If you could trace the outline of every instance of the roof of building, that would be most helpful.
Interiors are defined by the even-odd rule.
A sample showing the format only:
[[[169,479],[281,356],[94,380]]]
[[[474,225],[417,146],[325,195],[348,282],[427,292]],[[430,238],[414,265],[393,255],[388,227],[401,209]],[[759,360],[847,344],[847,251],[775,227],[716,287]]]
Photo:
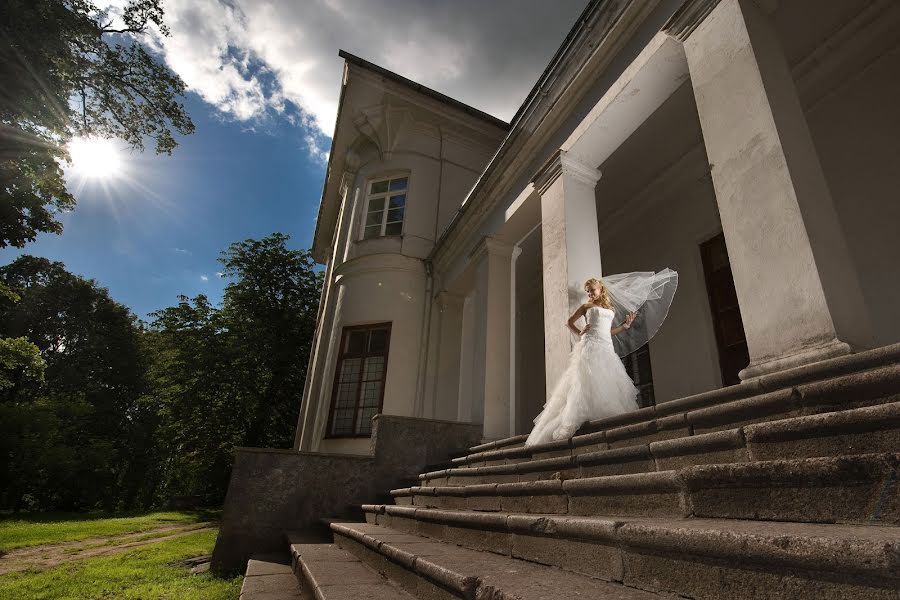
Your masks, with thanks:
[[[508,130],[510,126],[507,122],[423,85],[343,50],[339,50],[339,56],[349,62],[372,71],[384,77],[411,88],[418,92],[438,100],[466,113],[488,122],[497,127]]]

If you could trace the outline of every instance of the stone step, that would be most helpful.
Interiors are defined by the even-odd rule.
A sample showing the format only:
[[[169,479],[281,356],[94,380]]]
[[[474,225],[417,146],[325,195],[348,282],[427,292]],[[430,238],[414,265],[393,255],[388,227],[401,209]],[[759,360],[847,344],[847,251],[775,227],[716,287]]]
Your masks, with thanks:
[[[811,458],[693,466],[658,472],[498,484],[400,488],[391,492],[397,505],[440,509],[548,514],[623,516],[698,517],[831,523],[832,522],[900,524],[900,454],[871,454],[854,456]]]
[[[303,593],[290,564],[290,558],[286,555],[273,554],[269,555],[253,555],[248,563],[240,594],[240,600],[312,600],[312,596]]]
[[[426,473],[419,476],[419,486],[464,485],[534,481],[557,477],[564,479],[605,475],[619,475],[667,470],[687,466],[763,460],[887,452],[900,449],[900,401],[872,406],[769,421],[725,430],[616,448],[605,448],[599,441],[591,446],[576,446],[552,458],[532,458],[500,465],[459,467]]]
[[[763,460],[774,458],[792,458],[872,453],[900,449],[900,401],[881,405],[814,415],[743,427],[747,451],[752,459]]]
[[[292,544],[291,549],[294,571],[304,591],[310,599],[321,600],[356,600],[363,598],[370,600],[413,600],[411,596],[384,577],[361,562],[357,557],[335,544]]]
[[[896,371],[900,362],[900,343],[894,345],[821,362],[811,366],[794,369],[748,382],[687,397],[613,417],[596,420],[582,426],[578,434],[587,434],[644,422],[675,414],[712,407],[788,389],[795,389],[805,396],[808,403],[816,397],[830,394],[836,396],[830,402],[854,402],[846,397],[854,393],[852,387],[863,394],[882,393],[870,388],[884,387],[885,375],[894,382],[888,382],[888,394],[900,393]],[[469,455],[478,455],[503,449],[522,447],[527,435],[519,435],[508,438],[493,441],[470,448]]]
[[[777,600],[812,598],[819,600],[896,600],[900,595],[900,528],[890,526],[793,523],[723,519],[604,518],[440,510],[381,505],[365,507],[368,522],[408,534],[552,566],[645,590],[673,593],[696,599]]]
[[[581,598],[590,598],[614,600],[656,600],[673,597],[635,589],[575,573],[495,554],[483,553],[419,536],[406,534],[384,527],[362,523],[333,524],[336,543],[351,552],[379,572],[397,582],[418,598],[462,598],[468,600],[539,600]]]

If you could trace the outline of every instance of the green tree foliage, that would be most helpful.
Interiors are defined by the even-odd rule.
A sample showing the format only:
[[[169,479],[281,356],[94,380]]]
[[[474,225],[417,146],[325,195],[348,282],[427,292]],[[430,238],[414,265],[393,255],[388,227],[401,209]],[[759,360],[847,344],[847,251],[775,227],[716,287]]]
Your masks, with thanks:
[[[143,391],[143,361],[139,345],[139,327],[128,309],[112,300],[106,291],[90,281],[67,272],[61,263],[24,255],[0,270],[0,281],[20,295],[20,301],[0,311],[0,332],[13,338],[26,338],[38,348],[46,365],[44,380],[27,379],[5,391],[0,419],[4,449],[2,470],[7,504],[17,508],[26,497],[37,505],[65,509],[99,505],[110,508],[123,499],[117,489],[126,482],[129,451],[127,443],[134,425],[134,404]]]
[[[17,338],[0,338],[0,395],[29,380],[42,381],[46,364],[41,357],[38,347],[23,337]],[[21,298],[13,290],[0,282],[0,306],[10,306],[18,302]]]
[[[316,317],[321,279],[308,252],[288,249],[286,235],[274,234],[263,239],[233,243],[221,256],[224,277],[230,277],[221,306],[213,306],[205,296],[181,297],[177,305],[157,311],[147,328],[94,282],[69,273],[61,263],[24,255],[0,270],[0,281],[11,295],[8,301],[0,299],[0,334],[15,342],[0,346],[0,507],[17,509],[140,508],[163,505],[174,495],[199,494],[209,503],[222,502],[236,446],[290,447],[297,420]]]
[[[161,0],[132,0],[124,9],[119,26],[91,0],[5,0],[0,5],[0,183],[0,248],[10,245],[21,247],[41,232],[59,233],[63,228],[56,215],[75,206],[75,198],[66,190],[61,162],[69,159],[64,145],[74,136],[119,137],[136,149],[143,149],[146,137],[154,140],[157,153],[170,153],[177,144],[173,133],[190,134],[195,127],[178,99],[186,90],[182,80],[153,57],[144,46],[152,32],[167,36]]]
[[[233,243],[220,257],[224,276],[233,278],[225,290],[222,308],[212,307],[205,296],[180,299],[179,305],[156,312],[147,337],[153,347],[150,374],[155,401],[164,415],[164,437],[172,442],[166,462],[170,465],[165,493],[199,493],[209,498],[222,498],[231,468],[233,446],[291,447],[297,421],[316,318],[322,276],[313,271],[313,261],[308,252],[287,248],[288,237],[277,233],[263,239]]]

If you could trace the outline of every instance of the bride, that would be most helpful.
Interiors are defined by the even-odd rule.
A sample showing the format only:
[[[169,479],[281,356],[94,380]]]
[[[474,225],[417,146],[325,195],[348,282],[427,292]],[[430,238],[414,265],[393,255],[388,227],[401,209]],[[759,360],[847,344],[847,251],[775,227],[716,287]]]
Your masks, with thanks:
[[[567,321],[567,327],[580,338],[573,347],[566,370],[561,375],[542,411],[534,421],[535,425],[526,442],[528,446],[571,437],[584,422],[636,410],[638,392],[620,359],[641,347],[656,333],[666,316],[677,285],[677,273],[667,268],[657,273],[647,272],[628,273],[607,277],[603,281],[593,278],[583,284],[589,300],[577,309]],[[580,331],[575,324],[583,317],[586,324]]]

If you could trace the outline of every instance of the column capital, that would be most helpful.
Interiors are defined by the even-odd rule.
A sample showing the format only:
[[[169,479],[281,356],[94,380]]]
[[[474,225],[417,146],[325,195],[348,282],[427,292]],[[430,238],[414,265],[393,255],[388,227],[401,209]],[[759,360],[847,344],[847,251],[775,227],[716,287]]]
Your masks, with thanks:
[[[546,191],[555,181],[559,177],[564,174],[592,187],[596,185],[601,176],[601,172],[597,169],[589,166],[580,161],[566,151],[560,149],[556,151],[538,171],[532,180],[539,194],[543,195]]]
[[[714,10],[721,0],[685,0],[664,25],[661,30],[671,37],[681,42],[686,41],[703,20]],[[777,9],[781,0],[754,0],[759,9],[766,15],[772,15]]]
[[[347,195],[349,191],[353,186],[355,182],[356,176],[356,171],[350,170],[345,170],[341,175],[339,186],[340,194],[343,195]]]
[[[671,37],[683,43],[699,25],[712,11],[718,4],[720,0],[685,0],[685,2],[679,7],[662,27],[662,31]]]
[[[498,256],[510,258],[513,252],[513,245],[491,236],[485,236],[479,242],[470,254],[470,258],[474,261],[479,260],[484,253],[490,256]]]

